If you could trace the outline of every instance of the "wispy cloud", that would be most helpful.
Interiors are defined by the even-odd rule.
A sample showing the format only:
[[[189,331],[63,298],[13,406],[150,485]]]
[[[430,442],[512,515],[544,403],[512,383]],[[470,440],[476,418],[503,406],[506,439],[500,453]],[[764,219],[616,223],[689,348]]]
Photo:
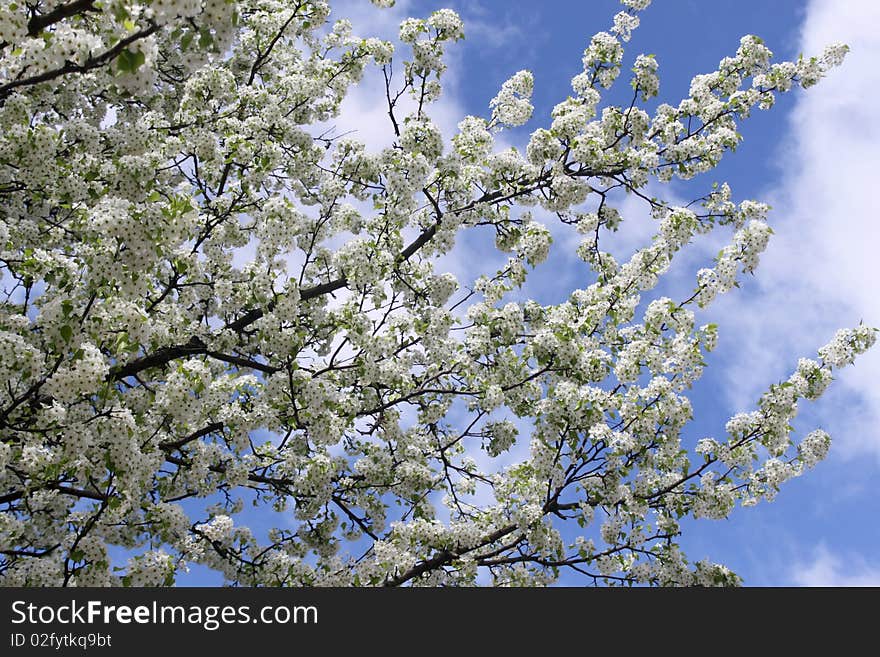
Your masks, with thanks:
[[[820,545],[814,551],[814,557],[810,561],[796,564],[791,573],[793,584],[800,586],[827,587],[833,586],[840,587],[869,587],[880,586],[880,564],[870,564],[857,557],[849,557],[845,559],[833,553],[824,545]]]
[[[524,47],[531,49],[535,47],[534,41],[527,38],[528,33],[521,18],[515,21],[509,13],[491,14],[486,11],[476,11],[479,6],[478,2],[467,6],[467,12],[463,14],[465,21],[465,33],[468,40],[477,44],[482,49],[493,50],[510,48],[514,43],[518,49]]]
[[[791,140],[786,149],[785,171],[780,186],[772,193],[774,237],[759,271],[757,295],[733,295],[718,303],[726,341],[737,356],[728,373],[731,405],[747,408],[767,385],[787,375],[799,355],[811,355],[834,334],[835,329],[864,322],[880,326],[880,296],[876,289],[880,266],[876,253],[880,240],[876,179],[880,158],[880,131],[875,119],[876,103],[869,102],[880,86],[880,35],[875,28],[880,22],[880,4],[873,0],[851,0],[843,12],[834,0],[811,0],[802,32],[801,47],[806,55],[817,54],[830,42],[845,41],[853,49],[842,67],[800,97],[791,119]],[[870,452],[880,458],[880,386],[875,385],[880,368],[880,349],[875,349],[839,376],[834,388],[817,410],[847,455]]]

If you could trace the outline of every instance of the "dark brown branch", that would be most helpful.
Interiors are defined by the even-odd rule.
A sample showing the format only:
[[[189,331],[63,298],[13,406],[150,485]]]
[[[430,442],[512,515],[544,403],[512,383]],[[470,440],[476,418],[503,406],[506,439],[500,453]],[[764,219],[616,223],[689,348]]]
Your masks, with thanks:
[[[111,48],[97,56],[87,60],[85,64],[78,64],[68,61],[62,66],[39,74],[14,80],[0,87],[0,105],[18,87],[31,86],[57,78],[66,74],[75,73],[79,74],[88,72],[101,66],[113,60],[132,44],[155,33],[160,26],[153,23],[147,27],[136,32],[118,42]]]
[[[82,13],[99,11],[93,5],[94,0],[75,0],[66,4],[59,5],[46,14],[36,15],[31,18],[28,23],[28,37],[36,37],[46,28],[65,19]]]
[[[214,422],[207,425],[201,429],[185,437],[175,441],[161,443],[159,447],[165,451],[170,451],[184,446],[187,444],[212,433],[221,431],[224,427],[223,423],[219,422]]]
[[[518,525],[512,524],[488,534],[477,546],[459,551],[446,549],[437,553],[432,557],[417,564],[399,576],[386,580],[385,587],[399,586],[430,571],[449,564],[457,558],[462,555],[492,543],[516,530]]]
[[[124,366],[111,368],[107,376],[107,381],[117,381],[153,367],[161,367],[178,358],[191,355],[203,354],[207,353],[207,346],[198,338],[193,336],[187,344],[161,348],[153,353],[131,362]]]
[[[235,365],[260,371],[270,374],[277,372],[282,368],[266,364],[239,356],[221,353],[209,350],[205,352],[208,356],[217,360]]]
[[[93,491],[64,486],[56,481],[37,488],[44,489],[54,490],[66,495],[69,495],[80,498],[91,499],[99,501],[106,501],[109,497],[107,494]],[[15,492],[0,496],[0,504],[9,503],[25,497],[25,491],[15,491]]]

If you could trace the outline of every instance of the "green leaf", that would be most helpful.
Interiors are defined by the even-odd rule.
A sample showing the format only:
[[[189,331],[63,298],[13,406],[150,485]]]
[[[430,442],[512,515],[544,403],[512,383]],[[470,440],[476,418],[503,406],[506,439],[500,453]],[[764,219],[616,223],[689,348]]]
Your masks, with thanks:
[[[130,14],[124,4],[118,3],[113,5],[113,14],[117,21],[123,23],[130,18]]]
[[[135,73],[139,67],[145,63],[145,54],[140,51],[135,52],[125,48],[120,54],[117,59],[117,69],[123,73]]]
[[[60,333],[65,342],[70,342],[72,337],[73,331],[70,325],[65,325],[60,328]]]
[[[199,44],[200,48],[205,49],[209,48],[213,43],[213,37],[210,32],[206,29],[202,29],[200,32]]]

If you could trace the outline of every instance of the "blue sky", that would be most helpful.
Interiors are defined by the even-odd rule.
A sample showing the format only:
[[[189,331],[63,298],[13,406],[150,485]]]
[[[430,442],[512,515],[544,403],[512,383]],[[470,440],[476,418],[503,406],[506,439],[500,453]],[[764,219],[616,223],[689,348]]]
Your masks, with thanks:
[[[769,220],[776,233],[756,275],[697,319],[720,324],[720,341],[702,380],[691,395],[696,417],[690,436],[723,435],[724,421],[736,412],[751,409],[764,388],[790,375],[799,356],[813,356],[838,328],[864,322],[880,327],[880,297],[872,289],[879,268],[873,250],[880,241],[877,225],[878,200],[873,189],[880,149],[880,134],[871,114],[880,100],[880,77],[874,62],[880,61],[880,40],[872,26],[880,25],[880,4],[873,0],[773,0],[654,0],[628,45],[623,71],[638,53],[654,53],[660,64],[661,102],[678,103],[694,74],[712,71],[722,57],[734,53],[743,34],[759,34],[779,60],[820,53],[824,44],[842,40],[853,48],[844,65],[814,89],[781,96],[772,112],[757,112],[739,127],[745,141],[718,169],[696,180],[697,187],[674,186],[662,191],[688,198],[689,189],[707,190],[714,180],[730,182],[736,199],[756,198],[774,206]],[[729,520],[688,522],[681,545],[691,559],[709,558],[729,565],[751,585],[880,585],[880,559],[875,555],[880,536],[880,507],[874,486],[880,466],[880,349],[875,349],[837,379],[820,402],[803,405],[794,425],[801,436],[817,426],[830,431],[834,443],[828,460],[784,487],[775,502],[733,512]],[[444,96],[431,115],[449,133],[465,114],[487,115],[486,105],[509,75],[525,67],[535,73],[534,117],[526,126],[503,136],[508,145],[524,146],[531,131],[548,123],[550,109],[570,92],[570,78],[581,70],[580,57],[592,34],[607,29],[619,5],[616,0],[530,2],[525,0],[399,1],[394,10],[377,13],[356,2],[350,12],[358,34],[379,33],[390,39],[401,16],[423,16],[444,5],[457,10],[465,20],[465,40],[451,48]],[[368,78],[347,103],[337,124],[376,146],[387,145],[378,82]],[[578,271],[559,233],[549,262],[537,271],[524,292],[543,301],[555,301],[578,280]],[[697,245],[662,292],[673,294],[717,248],[713,244]],[[618,240],[622,252],[638,244],[650,228],[637,212]],[[448,264],[466,275],[469,263],[486,254],[482,243],[458,245],[458,258]],[[604,102],[629,102],[626,73]]]

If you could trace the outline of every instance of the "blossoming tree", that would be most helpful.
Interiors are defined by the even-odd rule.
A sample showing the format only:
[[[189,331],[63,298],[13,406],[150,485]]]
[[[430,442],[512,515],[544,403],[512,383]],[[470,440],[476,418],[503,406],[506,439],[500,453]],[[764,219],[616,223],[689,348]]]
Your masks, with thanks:
[[[269,585],[544,584],[569,571],[589,583],[736,584],[739,578],[720,564],[688,562],[676,543],[683,516],[716,518],[775,494],[781,484],[826,456],[830,438],[821,430],[793,438],[790,423],[801,399],[817,399],[839,368],[873,344],[873,329],[846,329],[758,400],[755,411],[730,418],[723,435],[693,443],[680,437],[693,412],[685,392],[697,381],[716,338],[715,325],[695,326],[695,312],[754,269],[771,233],[764,203],[735,200],[726,184],[683,206],[649,195],[647,187],[708,172],[741,140],[735,123],[795,86],[810,87],[844,58],[846,46],[831,46],[822,56],[775,64],[759,38],[750,36],[713,73],[694,77],[688,98],[644,111],[659,89],[655,58],[639,55],[629,75],[632,103],[602,107],[602,94],[621,74],[623,49],[649,0],[623,0],[623,11],[587,45],[571,96],[556,105],[549,124],[532,132],[525,153],[493,145],[498,132],[530,120],[533,77],[523,70],[504,83],[484,116],[464,116],[455,134],[443,136],[429,117],[441,90],[445,46],[463,36],[461,20],[450,9],[401,23],[401,55],[385,40],[356,38],[325,0],[2,0],[0,15],[0,585],[168,585],[192,562],[217,570],[228,582]],[[575,226],[583,240],[576,253],[594,273],[559,305],[513,301],[512,295],[551,250],[547,218]],[[324,130],[367,69],[384,76],[391,143],[376,152]],[[693,293],[681,300],[646,296],[693,236],[718,229],[733,234],[710,267],[695,272]],[[603,237],[621,223],[615,192],[643,200],[657,226],[652,242],[620,264],[602,248]],[[437,265],[443,255],[478,231],[493,231],[507,264],[472,281],[459,281]]]

